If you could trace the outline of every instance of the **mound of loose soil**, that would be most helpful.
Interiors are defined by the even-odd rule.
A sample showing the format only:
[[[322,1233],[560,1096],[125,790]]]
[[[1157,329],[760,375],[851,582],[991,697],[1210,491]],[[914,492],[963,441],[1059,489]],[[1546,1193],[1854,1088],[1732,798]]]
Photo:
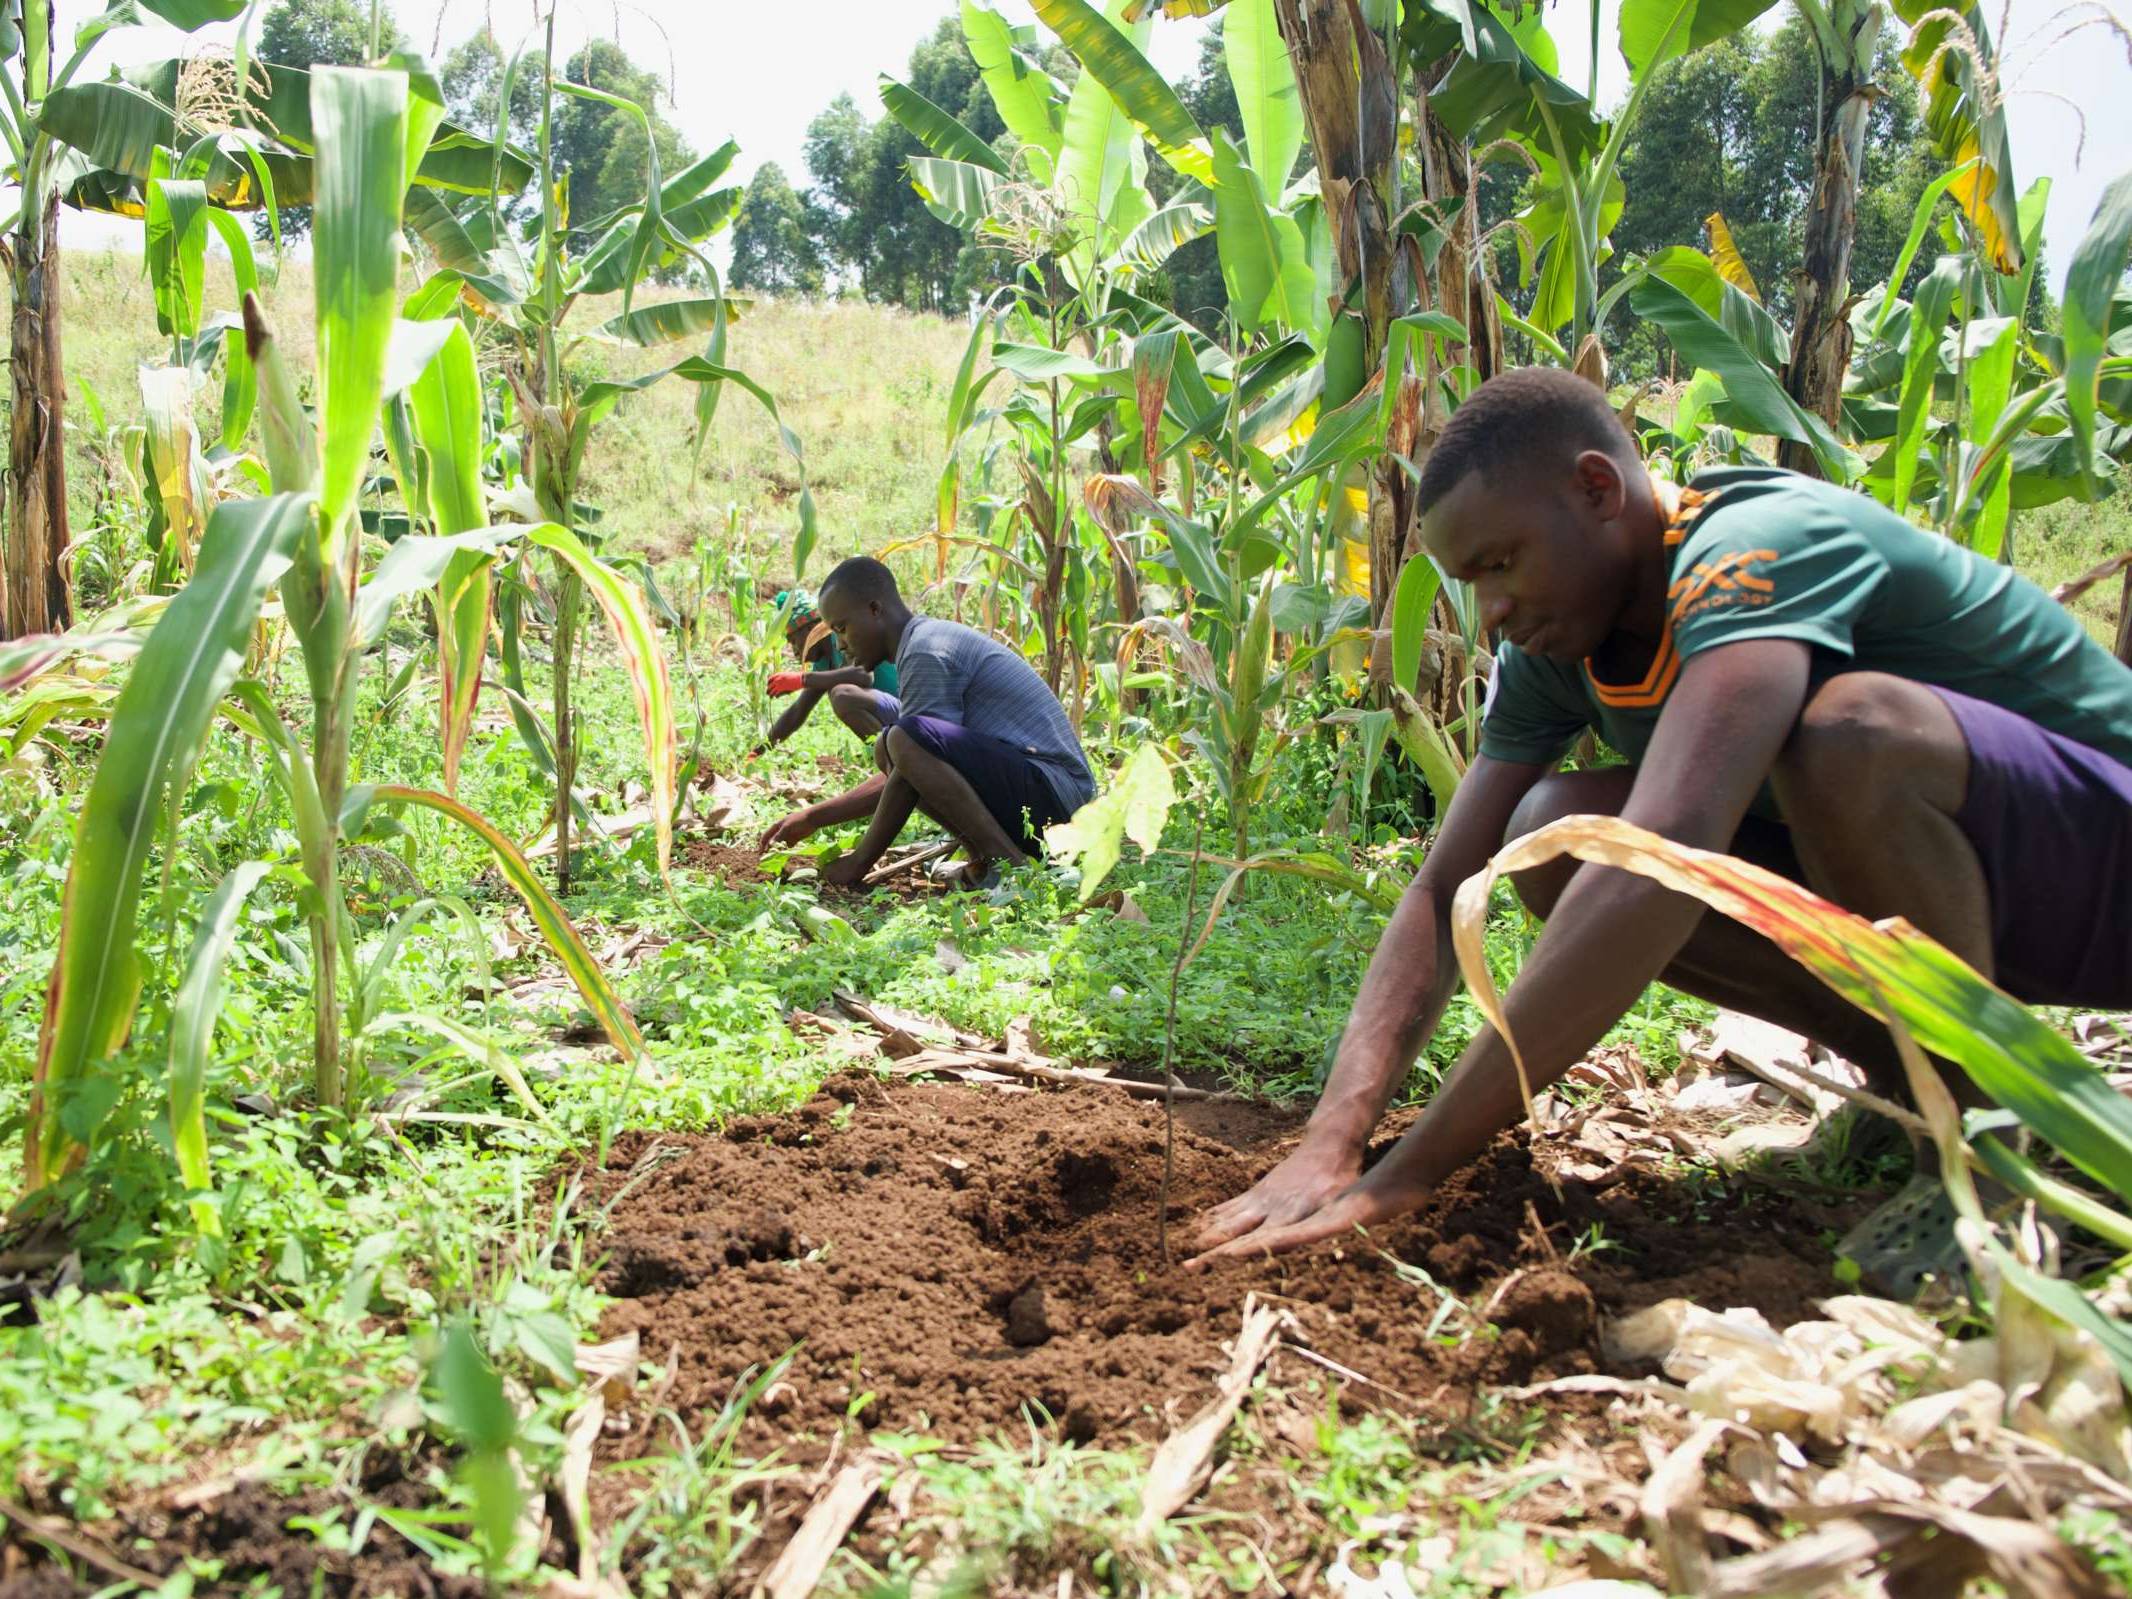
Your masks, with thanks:
[[[1382,1386],[1350,1385],[1351,1403],[1411,1402],[1461,1412],[1475,1386],[1594,1370],[1598,1316],[1683,1292],[1717,1306],[1756,1305],[1782,1325],[1830,1287],[1820,1229],[1767,1199],[1733,1194],[1698,1217],[1695,1196],[1646,1175],[1595,1193],[1572,1183],[1558,1202],[1520,1142],[1506,1138],[1417,1215],[1365,1243],[1189,1274],[1161,1257],[1156,1223],[1164,1160],[1162,1108],[1098,1088],[1012,1095],[946,1083],[883,1088],[870,1078],[840,1078],[791,1116],[736,1121],[722,1137],[628,1136],[588,1186],[593,1207],[614,1199],[602,1286],[615,1297],[603,1334],[641,1333],[646,1358],[677,1363],[669,1404],[716,1413],[746,1374],[797,1348],[786,1378],[757,1404],[744,1444],[803,1460],[822,1449],[847,1418],[967,1443],[1041,1413],[1077,1442],[1161,1435],[1203,1402],[1249,1291],[1291,1308],[1301,1325],[1290,1337]],[[1170,1207],[1172,1250],[1181,1261],[1194,1216],[1261,1174],[1298,1128],[1294,1115],[1219,1101],[1181,1106]],[[1496,1330],[1450,1345],[1430,1333],[1439,1298],[1389,1258],[1411,1262],[1494,1323]],[[1611,1247],[1566,1258],[1596,1221]],[[1283,1376],[1300,1379],[1313,1369],[1286,1355]]]
[[[684,841],[679,852],[680,864],[731,883],[752,883],[762,880],[759,851],[755,846],[720,842],[700,837]]]

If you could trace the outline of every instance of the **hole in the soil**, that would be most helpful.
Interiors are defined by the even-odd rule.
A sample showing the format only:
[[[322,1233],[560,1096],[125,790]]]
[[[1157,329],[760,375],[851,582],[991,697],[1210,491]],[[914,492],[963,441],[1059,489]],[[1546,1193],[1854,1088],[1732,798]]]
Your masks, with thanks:
[[[1071,1213],[1077,1216],[1089,1216],[1108,1207],[1118,1179],[1118,1171],[1112,1159],[1106,1154],[1066,1151],[1059,1155],[1054,1165],[1054,1177],[1060,1193]]]
[[[1054,1334],[1046,1303],[1042,1281],[1031,1279],[1006,1299],[1003,1317],[1005,1336],[1008,1343],[1017,1348],[1032,1348],[1048,1342]]]

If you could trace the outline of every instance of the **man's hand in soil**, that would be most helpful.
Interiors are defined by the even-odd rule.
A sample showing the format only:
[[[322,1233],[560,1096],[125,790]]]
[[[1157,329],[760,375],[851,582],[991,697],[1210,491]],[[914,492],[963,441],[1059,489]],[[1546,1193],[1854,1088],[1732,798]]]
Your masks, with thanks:
[[[1214,1260],[1237,1257],[1257,1257],[1289,1252],[1375,1226],[1421,1206],[1429,1190],[1404,1186],[1395,1174],[1390,1180],[1379,1176],[1390,1162],[1293,1220],[1275,1221],[1268,1217],[1253,1229],[1187,1261],[1187,1270],[1202,1270]],[[1257,1189],[1232,1204],[1242,1204],[1261,1191]]]
[[[1313,1146],[1307,1140],[1248,1191],[1210,1210],[1203,1219],[1193,1246],[1203,1258],[1217,1252],[1235,1252],[1261,1248],[1264,1234],[1283,1233],[1317,1214],[1353,1184],[1360,1173],[1358,1147]]]
[[[857,855],[843,855],[821,869],[820,882],[825,886],[844,888],[855,888],[860,886],[870,865]]]
[[[787,814],[768,829],[760,840],[759,851],[764,853],[797,845],[818,829],[818,825],[812,818],[808,809],[804,808]]]

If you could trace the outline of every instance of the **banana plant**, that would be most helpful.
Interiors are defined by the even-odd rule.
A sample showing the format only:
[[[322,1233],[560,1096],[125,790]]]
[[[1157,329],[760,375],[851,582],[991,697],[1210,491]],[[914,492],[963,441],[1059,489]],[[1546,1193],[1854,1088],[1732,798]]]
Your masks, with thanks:
[[[433,585],[458,552],[565,535],[556,527],[495,526],[449,536],[408,535],[368,566],[356,505],[387,400],[423,377],[452,336],[448,325],[403,322],[394,315],[403,199],[443,111],[426,78],[403,70],[330,69],[310,75],[307,113],[318,134],[314,219],[316,418],[307,410],[255,297],[245,301],[247,355],[256,374],[269,494],[220,502],[207,516],[191,580],[163,608],[112,708],[107,737],[78,819],[27,1122],[25,1185],[35,1191],[80,1162],[127,1083],[120,1058],[147,978],[137,940],[141,888],[160,825],[218,714],[253,734],[292,813],[313,964],[313,1093],[321,1107],[342,1107],[346,1089],[342,970],[354,974],[352,933],[339,879],[340,852],[376,811],[417,806],[461,822],[485,842],[613,1045],[634,1062],[644,1048],[632,1020],[570,923],[516,848],[483,818],[447,796],[405,786],[357,784],[350,768],[350,736],[363,667],[399,600]],[[249,642],[268,595],[275,594],[300,648],[311,713],[307,740],[290,727],[267,684],[242,676]],[[173,1050],[173,1136],[194,1187],[206,1180],[198,1077],[201,1049],[196,1036]],[[214,897],[184,984],[188,1017],[206,1013],[229,905],[253,886],[242,878]]]

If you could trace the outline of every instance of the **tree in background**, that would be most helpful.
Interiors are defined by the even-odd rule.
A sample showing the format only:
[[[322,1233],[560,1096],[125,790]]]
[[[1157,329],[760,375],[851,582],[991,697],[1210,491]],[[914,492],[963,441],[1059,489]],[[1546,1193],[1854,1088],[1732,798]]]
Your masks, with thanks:
[[[255,54],[263,61],[306,70],[315,65],[361,65],[370,58],[371,7],[367,0],[280,0],[263,14]],[[284,238],[300,238],[308,232],[312,221],[309,206],[284,206],[279,209],[279,223]],[[380,51],[386,55],[403,47],[406,41],[388,4],[380,16]],[[263,211],[254,217],[255,235],[265,239],[272,233],[269,220]]]
[[[1810,194],[1816,178],[1817,54],[1807,25],[1796,13],[1769,35],[1746,30],[1666,66],[1646,98],[1619,165],[1628,200],[1611,237],[1617,263],[1686,241],[1705,243],[1706,218],[1721,213],[1766,305],[1783,320],[1794,316]],[[1877,284],[1892,270],[1920,194],[1941,168],[1921,125],[1914,87],[1891,41],[1884,41],[1876,74],[1877,91],[1866,112],[1848,279],[1853,286]],[[1614,351],[1616,370],[1627,377],[1664,370],[1665,354],[1656,328],[1623,326]],[[1911,286],[1931,267],[1930,251],[1921,251],[1910,272]]]
[[[559,98],[553,118],[555,160],[568,168],[567,215],[573,230],[586,228],[617,209],[644,199],[648,159],[644,129],[635,119],[615,108],[572,97]],[[599,38],[571,56],[561,76],[635,103],[644,110],[664,175],[672,176],[694,159],[694,151],[657,108],[664,89],[660,76],[637,65],[618,44]],[[579,249],[590,245],[589,235],[578,241]]]
[[[905,162],[927,150],[892,118],[869,120],[848,93],[840,96],[810,123],[804,152],[812,184],[806,195],[825,257],[870,299],[896,303],[912,309],[955,310],[1004,271],[993,252],[970,248],[963,234],[932,216],[910,186]],[[983,86],[956,19],[950,16],[912,50],[905,79],[910,87],[959,119],[983,140],[998,141],[1006,130]]]
[[[454,48],[440,65],[439,76],[451,120],[486,138],[495,132],[498,100],[508,60],[494,32],[486,26]],[[513,84],[507,129],[510,141],[530,150],[537,142],[541,97],[537,70],[522,70]]]
[[[735,222],[729,280],[732,288],[772,293],[815,295],[821,292],[825,279],[822,257],[816,245],[807,208],[779,165],[771,161],[759,168],[750,183]]]

